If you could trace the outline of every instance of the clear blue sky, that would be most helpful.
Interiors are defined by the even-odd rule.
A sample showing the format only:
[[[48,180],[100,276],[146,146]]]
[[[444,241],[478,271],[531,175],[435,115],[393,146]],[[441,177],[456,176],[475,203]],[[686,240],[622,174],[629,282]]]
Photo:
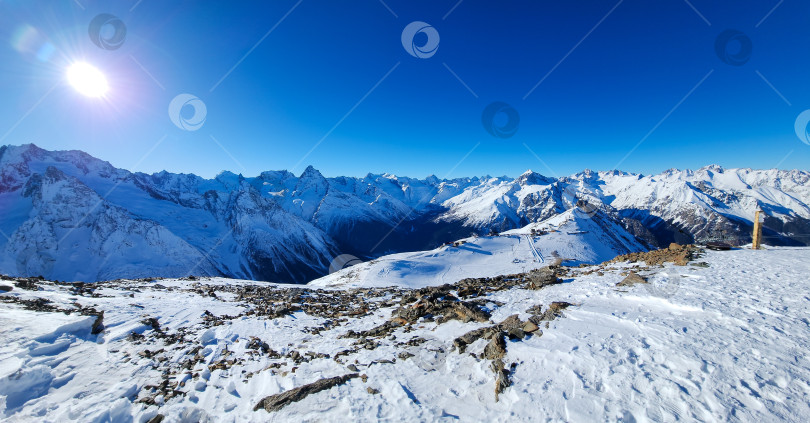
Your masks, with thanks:
[[[0,0],[0,138],[0,144],[34,143],[46,149],[80,149],[120,167],[149,173],[164,170],[213,176],[223,169],[252,176],[263,170],[289,169],[299,174],[310,163],[328,176],[387,172],[415,177],[494,175],[515,176],[530,168],[548,175],[564,175],[588,168],[608,171],[621,162],[619,169],[648,174],[671,168],[696,168],[713,163],[733,167],[808,169],[810,150],[794,133],[794,119],[810,107],[810,3],[802,0],[693,0],[555,1],[361,0],[346,2],[319,0],[290,0],[243,2],[193,1],[42,1]],[[68,64],[82,59],[105,72],[111,88],[104,98],[85,98],[66,82],[65,70]],[[170,100],[184,92],[199,97],[207,107],[206,121],[198,131],[182,131],[171,122],[168,111]],[[437,52],[430,58],[415,58],[402,47],[402,29],[415,20],[429,23],[441,36]],[[483,128],[482,111],[495,100],[509,104],[521,115],[518,130],[511,138],[495,138]],[[88,36],[88,24],[102,12],[117,16],[126,26],[126,41],[116,50],[99,49]],[[715,39],[728,28],[740,31],[752,40],[750,59],[740,67],[724,63],[715,52]],[[426,34],[417,34],[416,45],[426,42]]]

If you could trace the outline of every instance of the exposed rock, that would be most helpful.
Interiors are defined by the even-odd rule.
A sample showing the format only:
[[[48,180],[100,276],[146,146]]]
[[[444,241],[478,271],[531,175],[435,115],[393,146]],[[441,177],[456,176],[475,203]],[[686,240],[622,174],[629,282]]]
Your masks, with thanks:
[[[668,262],[672,262],[677,265],[683,266],[699,256],[704,250],[694,245],[680,245],[673,242],[668,248],[650,251],[648,252],[632,253],[618,256],[604,264],[624,262],[644,262],[648,265],[659,265]]]
[[[533,333],[539,330],[539,328],[534,322],[528,321],[527,321],[522,328],[523,331],[527,333]]]
[[[162,332],[160,325],[157,318],[147,318],[141,321],[142,324],[149,326],[156,332]]]
[[[470,321],[483,322],[488,322],[490,314],[475,305],[470,303],[459,302],[453,304],[453,310],[457,319],[465,323]]]
[[[644,284],[648,283],[645,278],[632,271],[620,282],[615,286],[625,286],[629,287],[639,283]]]
[[[104,313],[102,310],[97,316],[91,328],[91,334],[96,335],[100,333],[104,330],[103,319]]]
[[[354,330],[349,330],[344,337],[351,338],[355,338],[376,337],[374,338],[382,337],[387,335],[399,326],[403,326],[399,322],[392,320],[384,323],[383,324],[369,330],[358,332],[352,331]]]
[[[556,271],[548,267],[537,269],[530,272],[527,275],[528,282],[527,287],[529,289],[536,290],[544,288],[543,287],[563,282],[557,277]]]
[[[458,351],[460,353],[464,353],[468,345],[473,343],[477,340],[482,338],[485,339],[489,339],[499,332],[493,325],[489,327],[485,327],[473,330],[457,338],[453,342],[454,346]]]
[[[161,414],[157,414],[146,423],[160,423],[164,420],[165,416]]]
[[[407,351],[403,351],[399,353],[397,357],[401,360],[406,360],[409,358],[414,356],[415,355]]]
[[[367,387],[367,392],[370,394],[375,395],[379,393],[380,391],[376,389],[369,387]]]
[[[349,380],[360,376],[356,373],[331,378],[327,378],[296,388],[291,389],[282,393],[263,398],[254,408],[254,412],[262,408],[269,412],[276,411],[294,402],[298,402],[307,396],[345,383]]]
[[[13,287],[9,285],[1,284],[0,285],[0,292],[9,292],[13,290]]]
[[[444,285],[440,287],[434,287],[419,289],[416,295],[422,296],[412,304],[407,304],[408,300],[413,302],[414,296],[404,296],[402,302],[405,304],[394,311],[392,321],[400,324],[404,321],[408,323],[415,323],[419,318],[427,316],[440,316],[436,321],[440,323],[455,319],[465,322],[475,321],[480,322],[487,322],[491,315],[475,303],[463,301],[447,293],[450,285]]]
[[[542,309],[542,304],[537,304],[524,311],[527,313],[534,315],[538,315],[542,314],[543,310]]]
[[[482,357],[486,359],[492,360],[490,367],[495,374],[495,397],[497,402],[499,398],[499,394],[503,392],[510,384],[509,377],[509,371],[505,369],[503,359],[506,353],[506,344],[504,339],[505,335],[503,332],[500,332],[492,338],[490,342],[485,348]]]
[[[505,355],[506,351],[506,344],[504,339],[505,335],[502,331],[493,336],[490,341],[486,346],[483,353],[482,358],[491,360],[500,359]]]
[[[499,325],[503,330],[507,330],[517,328],[522,328],[522,322],[519,318],[519,314],[511,315],[502,321]]]
[[[511,385],[509,377],[510,372],[505,367],[502,359],[496,359],[491,363],[491,367],[495,375],[495,398],[496,402],[499,401],[499,396],[505,389]]]
[[[562,301],[558,302],[552,302],[549,306],[543,313],[539,314],[534,314],[529,320],[529,322],[539,325],[539,322],[545,321],[548,322],[553,320],[558,317],[562,317],[562,310],[572,305],[571,303]],[[534,311],[538,310],[540,306],[534,306],[528,310]],[[546,326],[548,329],[548,324]]]
[[[35,291],[39,289],[37,282],[42,279],[36,278],[21,278],[16,280],[15,287],[22,289]]]

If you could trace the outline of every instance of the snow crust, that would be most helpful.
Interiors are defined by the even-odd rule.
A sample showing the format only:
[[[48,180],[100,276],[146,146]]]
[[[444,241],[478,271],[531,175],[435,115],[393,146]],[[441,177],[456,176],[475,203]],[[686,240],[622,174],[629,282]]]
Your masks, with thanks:
[[[247,306],[217,286],[256,283],[216,278],[201,281],[215,290],[217,297],[195,293],[189,280],[160,280],[161,285],[176,288],[171,291],[143,282],[98,287],[96,297],[74,295],[61,286],[47,285],[44,291],[13,290],[0,295],[48,299],[64,308],[76,303],[104,311],[106,330],[98,336],[90,334],[91,317],[27,311],[14,304],[0,302],[0,417],[10,421],[146,421],[161,412],[170,421],[445,421],[686,421],[810,421],[810,363],[806,353],[810,347],[810,248],[772,248],[764,251],[740,250],[707,253],[702,259],[709,267],[665,265],[645,272],[652,284],[617,289],[623,273],[637,264],[624,263],[596,272],[584,267],[563,283],[535,291],[515,289],[490,294],[492,320],[498,322],[515,312],[525,319],[528,307],[563,300],[574,304],[539,335],[507,343],[506,363],[518,363],[509,388],[494,402],[492,373],[486,361],[451,351],[452,339],[484,323],[424,322],[407,334],[400,328],[393,333],[401,340],[414,336],[426,337],[427,343],[406,350],[416,355],[406,361],[395,358],[402,349],[386,338],[381,346],[344,357],[368,377],[309,396],[272,414],[252,408],[261,398],[324,378],[347,374],[348,368],[330,359],[315,359],[273,376],[266,368],[271,359],[248,360],[229,369],[208,371],[205,365],[222,358],[226,350],[243,357],[250,336],[256,336],[283,355],[292,349],[333,354],[346,348],[353,340],[340,337],[348,330],[368,330],[390,317],[390,308],[316,335],[303,330],[324,322],[301,312],[271,320],[245,316],[208,329],[200,325],[204,309],[216,315],[236,315]],[[145,316],[156,317],[167,333],[184,327],[203,347],[204,362],[195,370],[201,377],[186,380],[184,394],[159,405],[134,403],[145,386],[160,379],[154,361],[180,359],[160,339],[137,345],[126,339],[130,331],[152,336],[152,328],[140,322]],[[168,352],[152,359],[136,355],[138,350],[166,348]],[[482,342],[469,346],[470,352],[481,352]],[[368,386],[380,391],[375,395],[367,392]],[[247,380],[243,372],[257,372]]]

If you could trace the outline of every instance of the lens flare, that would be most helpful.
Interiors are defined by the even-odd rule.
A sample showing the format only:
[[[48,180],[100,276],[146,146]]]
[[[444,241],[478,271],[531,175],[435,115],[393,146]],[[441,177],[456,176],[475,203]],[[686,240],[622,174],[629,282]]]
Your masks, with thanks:
[[[109,88],[106,77],[98,68],[83,62],[72,64],[67,70],[67,77],[70,84],[81,94],[90,97],[101,97],[107,92]]]

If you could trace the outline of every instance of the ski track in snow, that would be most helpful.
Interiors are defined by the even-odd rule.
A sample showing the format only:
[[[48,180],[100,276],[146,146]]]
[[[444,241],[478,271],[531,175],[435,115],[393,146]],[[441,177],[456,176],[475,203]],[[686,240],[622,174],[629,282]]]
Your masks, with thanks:
[[[250,336],[257,336],[283,355],[291,349],[334,354],[353,342],[340,336],[348,330],[367,330],[390,318],[391,307],[314,335],[301,330],[324,322],[300,312],[270,320],[247,316],[207,329],[200,326],[203,309],[218,315],[237,315],[246,307],[223,291],[214,298],[183,290],[98,288],[99,297],[78,296],[52,284],[37,292],[18,289],[0,295],[50,299],[64,308],[75,302],[104,311],[105,332],[97,336],[89,334],[94,317],[27,311],[8,303],[0,303],[0,404],[0,417],[8,421],[145,422],[160,412],[170,421],[514,421],[810,421],[810,362],[805,354],[810,348],[810,248],[775,248],[762,251],[707,252],[700,260],[710,263],[709,268],[667,265],[662,271],[680,276],[667,291],[654,286],[614,287],[629,264],[620,264],[600,277],[596,272],[565,279],[565,283],[534,291],[514,289],[489,294],[489,300],[506,303],[492,311],[495,323],[515,313],[526,319],[528,307],[560,300],[574,303],[540,335],[507,342],[506,364],[519,363],[498,403],[494,401],[494,383],[489,363],[451,350],[453,339],[485,323],[423,323],[407,334],[400,328],[393,332],[399,340],[418,335],[428,341],[408,350],[416,356],[390,364],[371,362],[394,359],[402,349],[383,337],[383,346],[344,357],[369,378],[367,384],[358,379],[310,396],[273,413],[252,409],[261,398],[322,379],[352,372],[329,358],[301,363],[295,373],[273,375],[264,369],[270,361],[265,357],[211,372],[198,364],[199,378],[186,380],[182,395],[156,407],[134,402],[145,385],[159,382],[160,374],[151,367],[154,359],[137,356],[138,350],[166,348],[159,339],[138,346],[125,338],[132,331],[149,335],[153,329],[140,322],[145,316],[156,317],[168,333],[184,327],[204,346],[205,365],[221,359],[226,346],[237,357],[244,353]],[[201,282],[212,285],[255,283],[215,278]],[[162,285],[181,288],[191,285],[187,280],[161,280]],[[485,340],[469,345],[468,352],[481,352]],[[165,360],[179,360],[179,354],[169,353]],[[258,373],[247,380],[242,371]],[[367,386],[380,391],[369,395]]]

